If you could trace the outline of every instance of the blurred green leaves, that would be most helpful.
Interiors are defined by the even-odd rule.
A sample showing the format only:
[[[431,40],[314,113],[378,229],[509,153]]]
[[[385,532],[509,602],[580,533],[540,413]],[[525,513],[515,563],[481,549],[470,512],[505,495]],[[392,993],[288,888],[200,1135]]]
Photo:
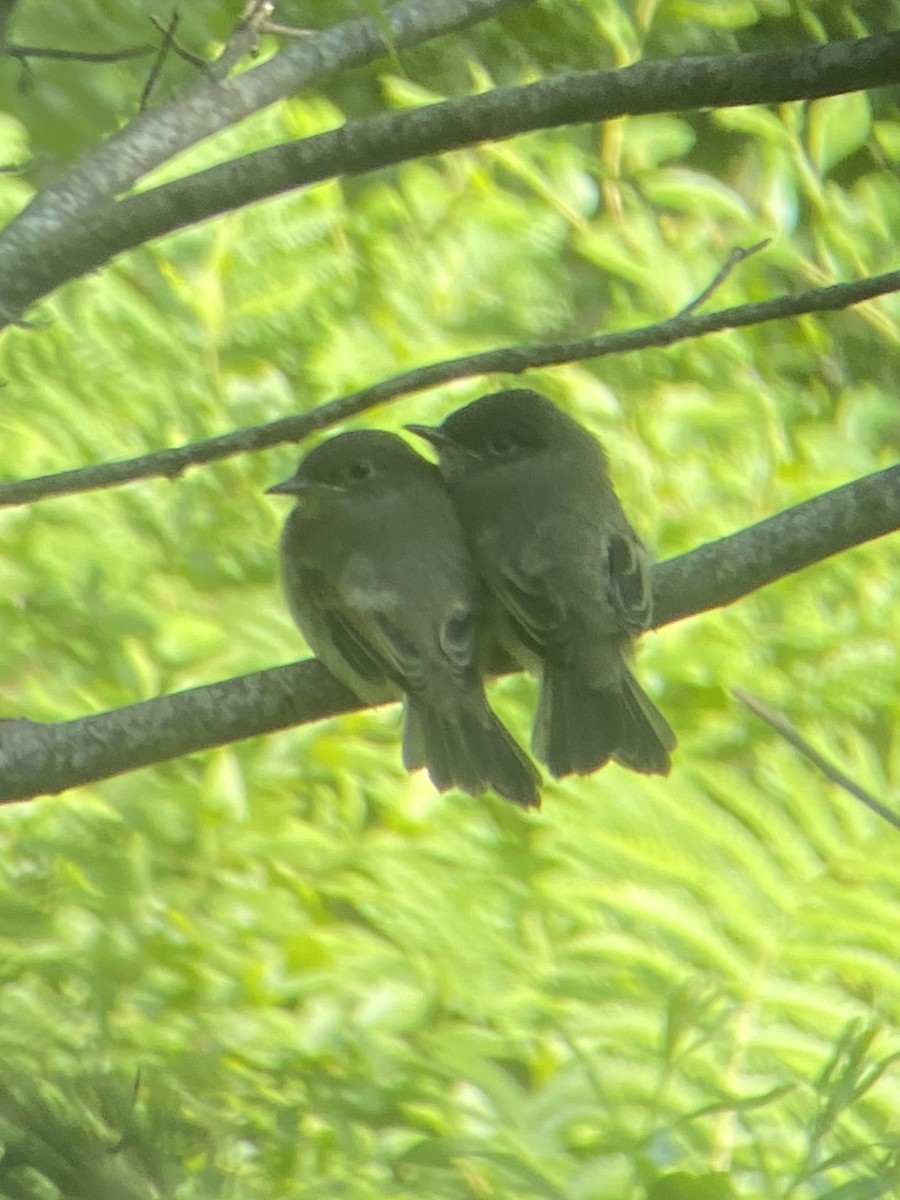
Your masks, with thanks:
[[[878,794],[890,797],[898,771],[898,548],[884,540],[646,639],[636,667],[682,739],[672,777],[648,780],[618,770],[547,786],[542,814],[524,815],[491,798],[442,797],[400,768],[397,708],[359,714],[213,752],[0,813],[0,1195],[178,1197],[517,1198],[878,1197],[897,1189],[900,876],[893,836],[729,701],[730,687],[749,682]],[[886,269],[897,257],[896,104],[882,95],[704,114],[646,117],[514,139],[294,194],[142,249],[42,304],[38,330],[10,330],[2,346],[2,474],[13,479],[142,453],[288,415],[407,367],[488,347],[642,325],[672,314],[702,292],[736,246],[774,240],[733,272],[707,305],[724,305]],[[280,662],[306,653],[278,595],[275,547],[282,513],[261,493],[290,469],[296,450],[287,447],[162,480],[0,512],[3,715],[56,721]],[[891,297],[842,314],[768,326],[529,376],[603,439],[633,521],[659,557],[676,554],[895,460],[900,428],[895,415],[899,304]],[[848,30],[842,5],[628,5],[551,0],[290,99],[166,167],[169,173],[339,124],[344,116],[562,71],[680,52],[722,53],[764,36],[798,43],[801,28]],[[97,68],[41,63],[26,105],[6,78],[3,158],[75,154],[125,117],[143,81],[139,63]],[[485,379],[398,401],[362,422],[388,426],[433,419],[503,380]],[[53,38],[144,39],[140,5],[71,12]],[[179,35],[210,50],[228,33],[228,7],[195,5]],[[491,691],[505,720],[526,738],[534,685],[515,677]],[[15,37],[46,37],[46,6],[22,0]],[[9,214],[24,202],[25,183],[0,175],[0,207]],[[296,2],[277,15],[300,26],[322,24],[318,7]]]
[[[810,144],[812,159],[819,173],[825,175],[836,165],[862,147],[867,141],[870,131],[870,105],[865,93],[852,93],[848,95],[832,97],[816,101],[810,105]]]

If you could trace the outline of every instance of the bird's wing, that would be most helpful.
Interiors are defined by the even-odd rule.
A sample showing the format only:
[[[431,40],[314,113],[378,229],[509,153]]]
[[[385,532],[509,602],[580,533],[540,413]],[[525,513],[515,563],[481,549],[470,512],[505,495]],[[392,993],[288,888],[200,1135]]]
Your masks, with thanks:
[[[327,574],[308,566],[299,567],[295,562],[291,564],[289,598],[295,618],[315,653],[341,677],[355,676],[362,683],[378,685],[393,677],[389,662],[372,641],[364,622],[360,622],[357,613],[343,604]],[[346,667],[344,671],[335,671],[340,664]]]
[[[490,585],[513,627],[517,639],[533,653],[542,654],[546,648],[565,638],[568,610],[567,598],[553,586],[552,564],[540,564],[532,552],[524,555],[507,554],[499,557],[490,576]]]
[[[450,601],[449,610],[439,628],[439,645],[445,659],[456,674],[465,675],[474,667],[477,656],[477,629],[475,605],[461,598]]]
[[[613,629],[617,626],[628,632],[648,628],[652,615],[652,594],[647,553],[638,538],[629,528],[586,538],[584,544],[577,547],[568,546],[569,529],[556,530],[548,521],[547,529],[555,531],[552,537],[536,538],[516,551],[495,552],[489,583],[514,627],[517,638],[530,650],[541,655],[553,646],[567,642],[571,635],[573,619],[579,622],[590,612],[597,619],[604,610]]]
[[[426,664],[413,639],[384,611],[373,607],[361,608],[348,608],[335,603],[323,605],[320,611],[335,650],[354,673],[373,683],[390,680],[404,691],[415,691],[420,685],[426,673]]]
[[[647,629],[652,622],[652,591],[648,555],[642,543],[632,531],[613,533],[609,539],[607,551],[609,578],[609,595],[615,612],[625,627],[634,630]]]
[[[333,647],[353,672],[375,684],[396,676],[392,669],[391,654],[385,656],[373,642],[367,623],[358,621],[355,614],[348,613],[336,607],[324,607],[321,611],[322,618],[328,630]]]
[[[470,676],[476,668],[476,627],[474,606],[463,600],[448,598],[444,619],[435,632],[432,617],[408,605],[396,613],[372,609],[354,616],[354,633],[365,638],[367,651],[382,664],[384,672],[406,692],[414,694],[434,690],[429,686],[435,676],[448,673],[458,681]]]

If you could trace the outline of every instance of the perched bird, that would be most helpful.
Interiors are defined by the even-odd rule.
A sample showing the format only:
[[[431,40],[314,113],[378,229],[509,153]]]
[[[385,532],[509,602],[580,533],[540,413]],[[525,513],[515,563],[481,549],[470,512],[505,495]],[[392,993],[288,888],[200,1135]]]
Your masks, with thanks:
[[[519,664],[540,670],[542,683],[532,747],[554,776],[590,773],[611,759],[639,772],[666,774],[676,739],[670,727],[634,678],[627,663],[633,638],[651,624],[652,602],[647,553],[625,516],[610,481],[604,450],[590,433],[534,390],[516,389],[488,395],[451,414],[440,427],[406,426],[437,448],[440,469],[471,548],[478,571],[494,600],[491,622],[503,646]]]
[[[287,519],[280,544],[283,585],[292,616],[314,652],[331,672],[363,700],[377,704],[401,691],[405,697],[404,763],[409,770],[425,765],[435,786],[442,791],[455,786],[473,794],[491,788],[519,806],[538,805],[538,771],[488,706],[477,662],[477,596],[475,571],[460,525],[436,469],[394,435],[376,430],[341,433],[320,445],[301,461],[295,474],[267,492],[295,496],[298,502]]]

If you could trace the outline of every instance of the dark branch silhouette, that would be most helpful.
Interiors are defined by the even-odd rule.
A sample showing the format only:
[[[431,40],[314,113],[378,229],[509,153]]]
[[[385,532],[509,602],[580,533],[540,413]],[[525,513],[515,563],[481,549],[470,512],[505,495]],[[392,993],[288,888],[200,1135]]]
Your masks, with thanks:
[[[726,538],[705,545],[654,568],[654,628],[712,609],[729,605],[749,593],[840,552],[900,528],[900,466],[893,466],[811,499]]]
[[[167,25],[159,27],[162,35],[161,42],[140,96],[139,107],[143,111],[147,106],[152,92],[161,74],[165,61],[175,46],[175,34],[180,22],[180,14],[174,10]]]
[[[741,262],[767,248],[771,244],[772,238],[767,238],[747,248],[737,247],[732,250],[726,262],[706,287],[690,302],[681,309],[679,315],[686,316],[698,310],[728,278]]]
[[[683,313],[655,325],[568,342],[499,348],[414,369],[322,405],[312,411],[245,428],[202,441],[133,458],[0,485],[0,507],[25,504],[39,499],[120,485],[152,477],[175,478],[188,468],[302,439],[391,400],[457,379],[488,374],[520,374],[526,370],[654,347],[662,347],[707,334],[815,312],[836,311],[900,289],[900,271],[875,277],[699,315],[693,314],[693,304]]]
[[[179,90],[170,102],[152,111],[138,114],[128,125],[70,168],[64,178],[44,190],[0,232],[0,326],[18,318],[29,305],[65,280],[84,273],[72,256],[72,246],[85,234],[91,217],[120,211],[114,200],[150,171],[196,143],[283,98],[346,69],[371,63],[392,50],[400,50],[482,21],[523,4],[526,0],[401,0],[373,17],[351,18],[307,39],[293,39],[269,61],[230,78],[232,67],[254,48],[260,32],[253,14],[241,22],[221,57],[209,65],[204,77]],[[56,257],[59,269],[24,290],[20,287],[21,275],[48,263],[48,257]],[[102,230],[95,245],[101,263],[112,256],[102,248]]]
[[[63,723],[41,724],[25,720],[0,721],[0,802],[9,802],[60,791],[196,751],[365,707],[315,660],[307,660]],[[854,546],[900,528],[900,466],[895,466],[813,499],[733,535],[656,566],[653,575],[657,627],[732,602],[766,584]]]
[[[174,31],[170,32],[174,21],[174,14],[167,26],[152,14],[149,19],[154,28],[165,38],[171,47],[172,51],[189,64],[203,71],[207,71],[210,65],[206,60],[190,51],[175,38]]]
[[[109,182],[121,174],[111,168],[105,189],[94,178],[78,198],[77,212],[65,209],[50,193],[40,197],[0,234],[0,311],[16,315],[64,282],[101,266],[119,254],[161,236],[254,202],[333,177],[359,174],[418,158],[535,130],[632,115],[767,103],[819,97],[900,83],[900,33],[785,51],[643,62],[619,70],[575,73],[520,87],[501,88],[475,96],[350,122],[335,130],[247,155],[113,203]],[[228,112],[231,90],[254,71],[221,84],[220,107]],[[292,43],[282,54],[300,53],[318,44],[323,34]],[[104,161],[99,150],[91,162]]]
[[[147,56],[158,49],[154,45],[146,44],[109,51],[91,51],[30,45],[15,43],[6,43],[0,50],[0,54],[22,61],[32,58],[40,58],[87,63],[109,63]]]

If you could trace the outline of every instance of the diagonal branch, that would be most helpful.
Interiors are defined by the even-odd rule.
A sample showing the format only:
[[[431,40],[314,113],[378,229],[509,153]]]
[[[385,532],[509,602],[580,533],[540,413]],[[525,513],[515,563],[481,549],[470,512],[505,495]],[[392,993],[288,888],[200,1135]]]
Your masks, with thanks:
[[[514,136],[523,132],[631,115],[790,101],[900,83],[900,32],[869,38],[776,52],[644,62],[615,71],[584,72],[397,113],[387,113],[299,141],[265,149],[97,209],[79,196],[79,222],[61,206],[52,222],[41,223],[29,209],[0,236],[0,312],[13,317],[64,282],[99,267],[118,254],[156,238],[239,207],[333,177],[363,173],[420,157]],[[313,38],[296,43],[283,53],[301,52],[320,40]],[[249,72],[226,85],[236,86],[255,73]]]
[[[52,726],[19,719],[0,722],[0,803],[63,790],[193,752],[364,707],[315,660],[307,660]],[[895,466],[813,499],[747,529],[657,566],[653,574],[658,626],[732,602],[766,584],[851,547],[900,528],[900,466]]]
[[[840,552],[900,528],[900,464],[871,475],[814,498],[726,538],[705,545],[654,568],[654,626],[658,628],[698,613],[729,605],[749,593]]]
[[[816,750],[787,719],[783,714],[752,694],[741,688],[733,688],[732,693],[735,697],[794,747],[804,757],[821,771],[823,775],[859,800],[867,807],[900,831],[900,817]]]
[[[137,457],[0,485],[0,507],[24,504],[52,496],[68,495],[154,477],[174,478],[188,468],[243,453],[255,452],[287,442],[295,442],[393,399],[458,379],[485,374],[519,374],[530,369],[655,347],[662,347],[702,335],[810,313],[840,310],[900,289],[900,271],[696,316],[693,310],[698,301],[671,319],[645,327],[568,342],[500,348],[421,367],[321,405],[315,410],[182,446]]]

